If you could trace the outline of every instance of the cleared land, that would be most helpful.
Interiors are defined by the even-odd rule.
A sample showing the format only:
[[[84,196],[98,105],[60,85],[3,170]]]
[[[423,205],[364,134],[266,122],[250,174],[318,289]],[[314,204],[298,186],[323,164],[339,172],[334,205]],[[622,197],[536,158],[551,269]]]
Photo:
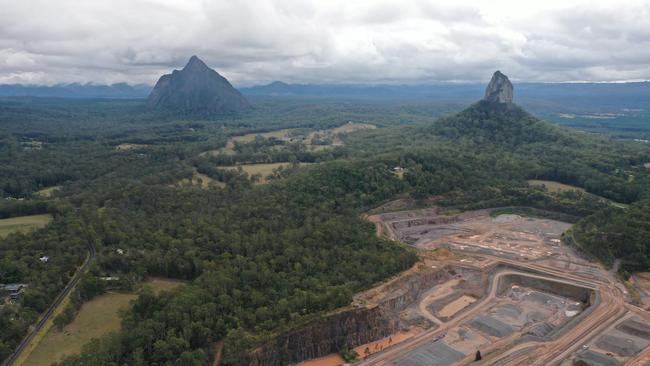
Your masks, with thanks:
[[[459,298],[443,307],[439,312],[442,317],[451,317],[463,309],[476,301],[474,298],[466,295],[464,295]]]
[[[377,128],[373,125],[364,123],[355,123],[350,121],[338,127],[325,130],[321,130],[313,131],[307,134],[298,131],[298,129],[285,129],[262,133],[254,133],[238,136],[231,137],[224,148],[216,150],[207,151],[200,154],[201,156],[210,155],[218,155],[220,154],[231,155],[235,154],[235,143],[249,143],[255,140],[259,136],[265,139],[269,139],[273,138],[284,141],[288,143],[300,143],[307,147],[310,151],[319,151],[344,145],[340,137],[341,135],[360,130]],[[315,144],[315,140],[320,140],[321,143]],[[322,141],[330,141],[323,144]]]
[[[132,150],[145,148],[149,146],[150,145],[142,144],[137,144],[125,143],[116,146],[116,150],[124,152],[124,151],[128,151]]]
[[[221,167],[227,169],[234,169],[241,168],[242,170],[250,175],[260,174],[261,176],[260,180],[256,183],[261,184],[268,183],[267,177],[273,173],[273,171],[281,167],[288,168],[290,165],[290,163],[268,163],[266,164],[245,164],[233,166],[227,166]],[[309,163],[300,163],[300,166],[309,165]]]
[[[12,233],[19,232],[28,232],[45,226],[52,220],[52,216],[48,214],[42,214],[40,215],[33,215],[10,218],[0,220],[0,237],[4,237]]]
[[[306,361],[297,364],[296,366],[339,366],[344,364],[345,362],[343,358],[337,354],[332,354],[326,356]]]
[[[91,339],[100,337],[111,332],[118,331],[120,327],[119,310],[130,307],[130,301],[136,298],[137,294],[129,293],[120,293],[108,292],[84,304],[73,321],[60,332],[54,328],[50,329],[43,339],[29,356],[23,365],[36,366],[48,366],[65,356],[78,353],[84,344],[88,343]],[[155,278],[147,282],[144,286],[149,286],[157,293],[161,291],[168,290],[182,286],[183,282],[165,279]]]
[[[36,194],[42,197],[48,198],[51,197],[53,193],[59,190],[60,190],[61,186],[51,186],[53,187],[48,187],[43,189],[36,192]]]
[[[586,191],[582,188],[569,185],[553,181],[543,180],[527,180],[528,184],[531,186],[545,186],[548,191],[556,193],[574,190],[575,191],[585,192]]]
[[[631,279],[632,283],[639,293],[640,298],[642,306],[646,309],[650,309],[650,272],[638,272],[633,275]]]
[[[263,133],[254,133],[238,136],[234,136],[229,139],[225,147],[221,149],[208,151],[202,153],[199,155],[214,155],[223,154],[230,155],[235,154],[235,142],[242,143],[249,143],[255,140],[256,136],[260,136],[266,139],[274,138],[279,139],[290,139],[289,134],[295,129],[284,129],[280,130]]]
[[[211,186],[225,187],[225,183],[217,181],[206,175],[198,172],[195,169],[191,178],[186,178],[181,180],[174,184],[174,186],[179,187],[195,187],[193,186],[199,187],[203,189],[207,189]]]

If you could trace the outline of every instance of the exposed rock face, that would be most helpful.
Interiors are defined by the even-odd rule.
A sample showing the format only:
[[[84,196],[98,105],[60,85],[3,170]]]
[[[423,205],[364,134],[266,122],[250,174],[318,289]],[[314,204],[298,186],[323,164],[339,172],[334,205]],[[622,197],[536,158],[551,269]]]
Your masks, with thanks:
[[[297,363],[304,360],[320,357],[337,352],[345,347],[351,348],[392,335],[404,327],[399,315],[402,310],[412,305],[417,298],[434,286],[450,279],[460,268],[452,269],[448,267],[433,269],[427,267],[389,282],[382,290],[388,293],[376,304],[333,313],[316,320],[305,326],[281,335],[277,335],[273,341],[263,345],[245,355],[233,355],[223,360],[222,365],[227,366],[280,366]],[[481,288],[487,288],[487,283]]]
[[[192,56],[186,66],[181,70],[175,70],[170,74],[163,75],[158,81],[147,100],[147,107],[154,110],[165,110],[183,114],[209,114],[214,115],[239,112],[251,108],[249,103],[225,78],[209,67],[196,56]]]
[[[328,354],[337,352],[345,346],[355,346],[383,338],[394,333],[399,330],[399,322],[396,317],[392,317],[384,312],[379,306],[372,309],[357,309],[331,315],[315,322],[308,326],[290,333],[276,337],[274,341],[259,348],[235,361],[224,360],[224,365],[233,366],[280,366],[297,363],[304,360],[320,357]]]
[[[489,102],[498,103],[512,103],[513,97],[513,87],[507,76],[503,74],[497,70],[493,75],[491,80],[487,87],[484,99]]]

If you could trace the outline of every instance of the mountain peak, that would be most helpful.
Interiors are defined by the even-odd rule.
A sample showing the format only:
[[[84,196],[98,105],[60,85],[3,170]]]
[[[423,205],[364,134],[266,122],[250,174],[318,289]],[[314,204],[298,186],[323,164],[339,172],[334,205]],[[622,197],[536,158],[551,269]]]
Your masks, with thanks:
[[[210,69],[202,60],[195,55],[192,55],[185,67],[184,66],[183,70],[194,69]]]
[[[163,75],[158,81],[148,98],[147,105],[150,109],[165,110],[185,114],[203,114],[201,115],[231,113],[243,111],[251,108],[249,102],[230,84],[228,80],[212,69],[196,56],[192,56],[182,70],[175,70],[170,74]]]
[[[491,80],[486,89],[484,100],[489,102],[496,103],[512,103],[513,97],[513,87],[507,76],[497,70],[493,75]]]

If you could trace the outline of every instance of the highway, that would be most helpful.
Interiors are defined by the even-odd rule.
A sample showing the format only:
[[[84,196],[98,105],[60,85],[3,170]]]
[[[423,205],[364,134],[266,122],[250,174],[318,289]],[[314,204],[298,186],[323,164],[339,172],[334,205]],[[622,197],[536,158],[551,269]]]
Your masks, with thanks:
[[[34,338],[42,329],[55,312],[79,281],[88,268],[90,263],[95,260],[96,254],[96,250],[93,244],[89,241],[88,246],[88,255],[82,265],[78,269],[73,277],[60,293],[57,296],[54,301],[42,316],[40,320],[34,325],[32,329],[25,337],[10,356],[3,362],[2,366],[13,366]]]

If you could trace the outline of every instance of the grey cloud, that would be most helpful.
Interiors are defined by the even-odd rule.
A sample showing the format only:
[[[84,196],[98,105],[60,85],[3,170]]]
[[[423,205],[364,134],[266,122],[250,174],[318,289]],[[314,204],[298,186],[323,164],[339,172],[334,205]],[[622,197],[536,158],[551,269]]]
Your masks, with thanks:
[[[239,86],[281,80],[292,82],[378,82],[419,83],[450,80],[471,81],[485,80],[497,67],[518,80],[541,81],[650,79],[648,61],[650,54],[650,3],[630,1],[622,5],[604,1],[588,6],[582,1],[567,1],[556,7],[550,6],[533,13],[518,13],[516,9],[502,17],[496,16],[489,2],[462,1],[458,4],[440,1],[410,0],[321,1],[316,0],[91,0],[0,0],[0,83],[116,82],[153,83],[161,74],[182,66],[190,55],[196,54]]]

